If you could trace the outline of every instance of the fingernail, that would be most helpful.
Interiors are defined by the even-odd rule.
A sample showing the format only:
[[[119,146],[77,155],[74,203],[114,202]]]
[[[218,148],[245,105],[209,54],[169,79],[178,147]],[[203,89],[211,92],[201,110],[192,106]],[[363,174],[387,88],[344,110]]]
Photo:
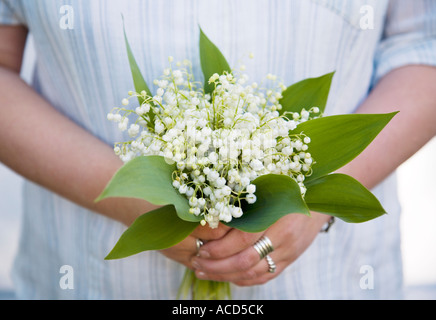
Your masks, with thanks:
[[[209,258],[210,256],[209,252],[208,252],[205,250],[200,250],[198,254],[199,257],[204,258]]]
[[[206,278],[206,274],[205,273],[201,271],[197,271],[196,273],[196,277],[199,278],[203,279]]]
[[[196,259],[193,259],[192,262],[192,267],[195,269],[200,269],[200,265]]]

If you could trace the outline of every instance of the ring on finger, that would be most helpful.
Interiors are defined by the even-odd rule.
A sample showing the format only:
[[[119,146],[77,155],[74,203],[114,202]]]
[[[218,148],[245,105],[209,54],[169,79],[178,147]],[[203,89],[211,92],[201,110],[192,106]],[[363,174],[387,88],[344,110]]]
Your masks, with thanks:
[[[273,252],[274,249],[271,240],[266,236],[262,236],[253,246],[254,248],[258,253],[260,257],[260,261],[261,260],[266,257],[269,253]]]
[[[202,245],[203,247],[204,243],[201,239],[196,239],[196,246],[197,254],[198,254],[201,247]]]
[[[265,257],[268,264],[268,272],[271,273],[275,273],[276,269],[276,265],[272,259],[268,254],[266,257]]]

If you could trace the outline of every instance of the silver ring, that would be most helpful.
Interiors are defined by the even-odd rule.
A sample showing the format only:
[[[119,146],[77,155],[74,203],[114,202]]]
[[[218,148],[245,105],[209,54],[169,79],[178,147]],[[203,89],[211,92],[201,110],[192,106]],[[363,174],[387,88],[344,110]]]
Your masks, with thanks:
[[[276,269],[276,266],[274,262],[270,256],[268,254],[266,257],[266,260],[268,264],[268,272],[271,273],[275,273]]]
[[[261,260],[266,257],[269,253],[273,252],[274,249],[271,240],[266,236],[262,236],[253,246],[254,248],[258,253],[260,257],[260,261]]]
[[[197,255],[199,251],[201,247],[202,245],[203,247],[203,243],[204,244],[202,240],[198,239],[196,239],[196,243]]]

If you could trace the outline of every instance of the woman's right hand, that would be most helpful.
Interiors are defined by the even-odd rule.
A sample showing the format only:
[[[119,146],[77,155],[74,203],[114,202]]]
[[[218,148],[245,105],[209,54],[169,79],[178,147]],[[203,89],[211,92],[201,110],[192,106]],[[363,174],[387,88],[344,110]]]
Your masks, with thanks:
[[[191,269],[193,269],[191,262],[193,256],[197,255],[198,252],[197,247],[197,239],[201,240],[204,243],[215,240],[220,239],[226,235],[231,229],[231,228],[221,224],[216,228],[212,229],[208,226],[203,226],[199,225],[189,236],[179,243],[167,249],[161,250],[160,251],[162,254],[171,259],[182,264]]]

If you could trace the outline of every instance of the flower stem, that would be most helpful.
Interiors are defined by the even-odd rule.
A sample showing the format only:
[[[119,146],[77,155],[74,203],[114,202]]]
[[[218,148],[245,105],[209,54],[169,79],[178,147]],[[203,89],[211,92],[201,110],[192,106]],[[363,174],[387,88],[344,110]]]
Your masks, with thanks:
[[[221,282],[206,280],[201,280],[196,277],[194,271],[186,267],[185,273],[178,291],[177,299],[188,299],[190,295],[192,300],[222,300],[231,299],[231,293],[230,284],[227,282]]]

